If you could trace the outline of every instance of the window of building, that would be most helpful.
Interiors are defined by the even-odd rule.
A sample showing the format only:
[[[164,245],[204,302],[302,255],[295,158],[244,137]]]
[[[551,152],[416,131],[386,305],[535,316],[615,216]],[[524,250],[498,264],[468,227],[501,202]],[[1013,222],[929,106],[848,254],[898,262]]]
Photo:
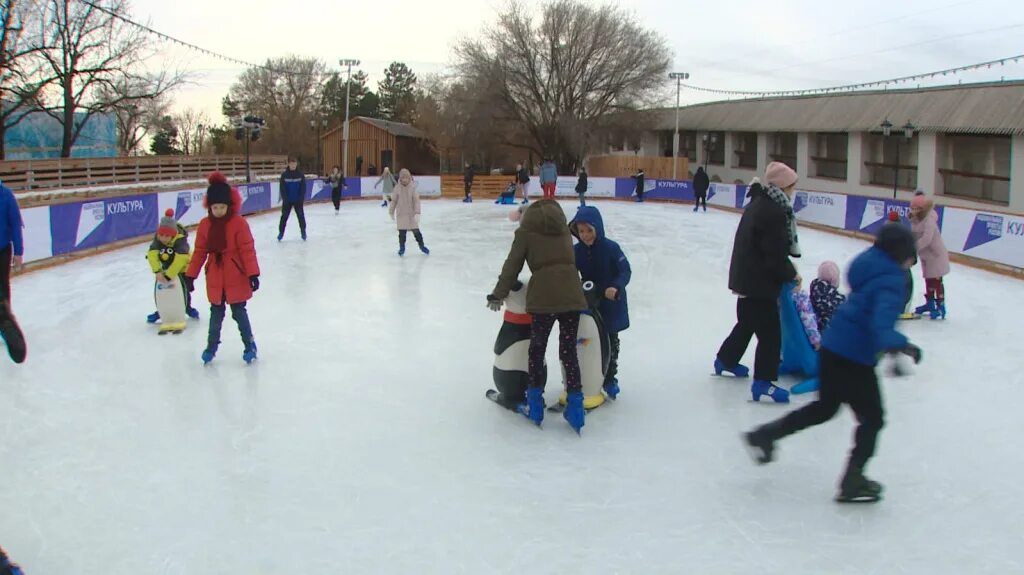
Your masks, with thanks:
[[[706,134],[708,136],[706,140],[702,137],[701,145],[705,147],[705,151],[707,155],[707,163],[712,165],[725,166],[725,132],[721,131],[713,131]]]
[[[918,146],[918,138],[916,134],[909,142],[902,133],[894,131],[888,138],[879,133],[866,134],[863,140],[864,176],[864,184],[892,188],[898,178],[898,189],[912,191],[916,189],[918,178],[917,170]]]
[[[940,150],[939,169],[943,182],[942,194],[1009,205],[1011,150],[1012,145],[1010,136],[990,135],[948,135],[940,138]]]
[[[812,133],[810,139],[810,149],[811,173],[813,177],[846,181],[847,177],[848,144],[849,140],[847,133]]]
[[[779,132],[770,135],[769,140],[769,148],[768,153],[770,161],[775,161],[782,162],[795,170],[797,169],[797,133]]]
[[[758,138],[756,132],[739,132],[732,134],[734,151],[731,167],[745,169],[757,169],[758,145]]]

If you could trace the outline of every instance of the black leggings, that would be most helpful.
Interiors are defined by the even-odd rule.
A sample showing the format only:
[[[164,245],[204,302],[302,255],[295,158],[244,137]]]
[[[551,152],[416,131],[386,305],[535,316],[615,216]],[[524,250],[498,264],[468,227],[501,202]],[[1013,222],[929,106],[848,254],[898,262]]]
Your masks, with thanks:
[[[422,235],[419,229],[411,230],[417,243],[421,246],[425,245],[424,244],[424,240]],[[399,230],[399,244],[403,249],[406,243],[407,235],[408,230]]]
[[[338,187],[333,187],[331,196],[333,204],[336,210],[340,209],[340,205],[342,196],[342,189],[339,185]]]
[[[9,245],[0,251],[0,301],[2,301],[10,303],[11,296],[10,279],[12,260],[12,246]]]
[[[565,371],[566,389],[568,393],[582,391],[580,370],[577,353],[577,339],[580,316],[580,312],[564,312],[551,314],[532,314],[531,337],[528,354],[528,364],[530,387],[543,389],[546,376],[546,368],[544,364],[544,357],[551,331],[556,321],[559,325],[559,357]]]

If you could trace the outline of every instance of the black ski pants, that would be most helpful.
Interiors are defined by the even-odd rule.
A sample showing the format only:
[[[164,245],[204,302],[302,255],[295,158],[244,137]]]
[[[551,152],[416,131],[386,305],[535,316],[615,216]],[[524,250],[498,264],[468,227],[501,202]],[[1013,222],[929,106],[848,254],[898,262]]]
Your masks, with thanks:
[[[293,209],[296,214],[300,228],[300,231],[305,232],[306,228],[306,222],[304,212],[304,201],[292,202],[286,198],[282,198],[282,213],[279,226],[279,232],[282,236],[285,231],[288,220]]]
[[[880,390],[874,367],[854,362],[823,348],[820,353],[819,396],[816,401],[790,413],[774,423],[766,425],[763,429],[773,440],[781,438],[806,428],[823,423],[833,418],[844,403],[850,406],[858,422],[854,437],[854,445],[849,456],[849,469],[862,471],[876,450],[877,437],[884,424],[884,412]]]
[[[737,365],[746,351],[752,337],[756,335],[758,340],[755,356],[754,379],[769,381],[777,381],[781,355],[781,324],[777,299],[765,299],[744,297],[737,300],[737,323],[719,350],[717,357],[725,366],[731,368]]]

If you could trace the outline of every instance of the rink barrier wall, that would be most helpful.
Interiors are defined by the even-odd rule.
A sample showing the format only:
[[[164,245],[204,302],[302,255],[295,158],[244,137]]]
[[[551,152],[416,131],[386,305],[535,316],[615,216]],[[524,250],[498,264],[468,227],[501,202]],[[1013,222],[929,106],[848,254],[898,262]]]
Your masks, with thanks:
[[[954,260],[961,263],[1019,277],[1024,275],[1024,216],[997,212],[936,205],[936,210],[943,239]],[[910,211],[909,202],[869,197],[802,190],[798,188],[793,197],[793,208],[799,222],[821,230],[844,233],[865,239],[871,239],[886,221],[890,212],[897,212],[903,221],[907,221]],[[691,181],[645,180],[645,199],[664,201],[694,203],[695,197]],[[707,205],[729,210],[742,210],[748,202],[746,185],[713,183],[708,194]],[[617,178],[615,195],[616,199],[629,199],[635,196],[635,180],[631,178]]]
[[[25,251],[24,261],[32,270],[47,267],[84,255],[94,254],[149,240],[153,237],[160,217],[169,208],[174,210],[175,218],[180,224],[193,229],[208,212],[203,206],[206,186],[176,190],[135,194],[23,208],[22,213]],[[247,216],[268,212],[280,208],[281,198],[277,181],[236,185],[243,200],[241,213]],[[305,197],[308,202],[330,201],[331,188],[321,179],[306,181]],[[344,200],[361,198],[361,183],[359,178],[348,178],[342,194]]]
[[[25,263],[60,263],[71,257],[119,248],[151,238],[160,216],[168,208],[174,209],[176,219],[186,227],[195,226],[207,214],[202,205],[206,187],[196,187],[181,190],[154,192],[24,208]],[[989,211],[937,206],[941,231],[947,247],[956,261],[1019,277],[1024,274],[1024,217]],[[889,213],[895,211],[905,220],[909,213],[909,203],[902,201],[801,190],[797,189],[793,202],[795,214],[803,225],[869,240],[885,222]],[[281,204],[277,181],[237,185],[243,199],[242,215],[254,215],[277,209]],[[694,202],[693,182],[649,179],[645,183],[645,197],[653,201]],[[635,194],[635,180],[631,178],[590,178],[587,198],[631,199]],[[741,210],[748,203],[745,185],[713,183],[709,191],[708,204],[722,209]],[[382,187],[374,187],[379,177],[347,178],[341,197],[346,200],[380,197]],[[331,194],[329,183],[322,179],[307,179],[305,195],[309,202],[329,202]],[[417,176],[419,194],[426,198],[440,197],[442,193],[441,176]],[[561,176],[555,193],[560,197],[575,197],[575,177]],[[530,196],[539,196],[542,192],[537,178],[532,178]]]

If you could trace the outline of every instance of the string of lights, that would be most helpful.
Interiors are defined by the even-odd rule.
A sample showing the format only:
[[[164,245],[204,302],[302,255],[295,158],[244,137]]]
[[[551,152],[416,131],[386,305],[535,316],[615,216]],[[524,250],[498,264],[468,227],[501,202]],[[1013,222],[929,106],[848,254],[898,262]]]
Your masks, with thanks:
[[[265,70],[276,74],[296,76],[309,75],[304,73],[278,69],[268,66],[250,62],[215,52],[168,35],[97,4],[89,0],[79,0],[84,4],[109,15],[144,32],[160,39],[212,57],[248,68],[255,68]]]
[[[884,80],[830,87],[795,90],[775,91],[746,91],[717,89],[685,84],[681,86],[698,92],[729,96],[756,97],[764,98],[769,97],[802,96],[847,92],[873,88],[879,88],[945,76],[955,75],[963,72],[984,69],[989,69],[995,66],[1004,66],[1008,63],[1017,63],[1024,58],[1024,54],[1017,55],[964,66]]]

